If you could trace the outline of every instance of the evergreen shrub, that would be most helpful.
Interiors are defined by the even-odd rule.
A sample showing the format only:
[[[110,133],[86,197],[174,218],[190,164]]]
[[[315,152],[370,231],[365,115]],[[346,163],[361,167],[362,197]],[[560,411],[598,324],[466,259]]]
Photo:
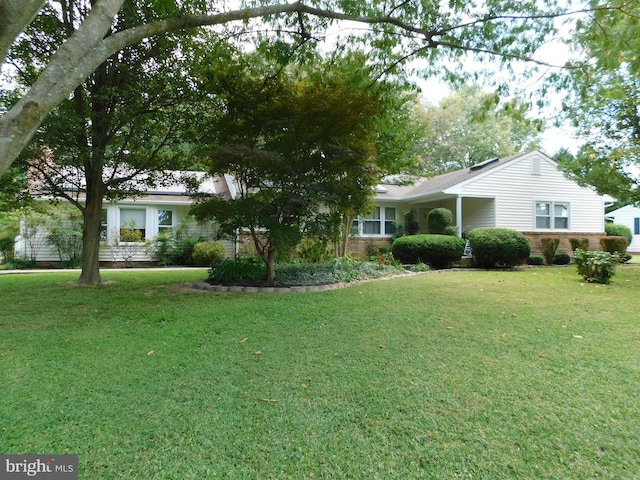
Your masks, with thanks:
[[[584,251],[588,250],[589,246],[589,239],[587,238],[569,238],[569,241],[571,246],[571,250],[574,251],[577,249],[586,250]]]
[[[527,264],[530,265],[540,266],[544,264],[544,258],[541,256],[530,256],[527,261]]]
[[[220,262],[212,263],[208,271],[208,280],[213,283],[217,282],[224,283],[237,283],[241,282],[262,280],[266,278],[266,267],[264,263],[261,259],[254,257],[241,257],[237,256],[232,259],[225,259]]]
[[[608,222],[605,222],[605,232],[607,236],[621,236],[627,238],[627,246],[631,243],[633,236],[630,228],[624,225],[617,224]]]
[[[444,234],[446,228],[452,224],[453,220],[453,213],[449,209],[443,208],[435,208],[428,213],[427,218],[427,222],[428,232],[431,234]]]
[[[600,238],[600,244],[603,251],[611,253],[615,253],[617,252],[622,254],[626,253],[628,242],[627,238],[623,236],[606,236]]]
[[[553,264],[560,241],[561,240],[557,238],[553,238],[547,237],[541,239],[542,250],[543,252],[543,256],[547,265]]]
[[[483,268],[506,267],[520,265],[526,262],[530,254],[530,244],[526,237],[519,232],[513,230],[502,228],[482,227],[470,231],[468,237],[473,253],[474,262],[478,267]]]
[[[194,265],[208,266],[215,262],[220,262],[225,258],[226,252],[225,246],[220,242],[202,241],[204,242],[199,242],[194,245],[192,256]]]
[[[404,264],[411,264],[424,263],[429,265],[433,268],[446,268],[453,262],[460,260],[463,254],[465,245],[465,240],[454,236],[431,234],[423,234],[398,238],[393,242],[392,249],[392,253],[395,259]]]
[[[569,254],[565,253],[557,253],[554,258],[553,263],[553,264],[558,265],[567,265],[571,262],[571,258]]]

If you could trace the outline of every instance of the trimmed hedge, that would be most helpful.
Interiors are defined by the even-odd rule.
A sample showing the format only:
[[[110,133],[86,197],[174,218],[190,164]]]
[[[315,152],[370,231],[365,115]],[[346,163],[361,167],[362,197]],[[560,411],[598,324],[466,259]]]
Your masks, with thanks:
[[[423,263],[427,264],[433,268],[445,268],[451,265],[452,262],[459,261],[464,253],[465,242],[462,238],[447,235],[427,234],[399,237],[392,243],[392,253],[395,259],[404,264],[412,264]]]
[[[611,253],[626,253],[628,242],[627,238],[623,236],[608,236],[600,238],[600,243],[602,250]]]
[[[627,238],[627,245],[631,243],[633,236],[630,228],[624,225],[607,222],[605,224],[605,232],[607,236],[621,236]]]
[[[483,268],[506,267],[520,265],[526,263],[531,251],[530,244],[526,237],[519,232],[510,229],[485,227],[481,228],[477,228],[468,233],[468,237],[473,253],[474,262],[478,267]]]
[[[448,209],[440,207],[442,208],[436,208],[430,211],[427,216],[427,225],[429,234],[445,234],[445,229],[452,224],[453,220],[453,213]]]

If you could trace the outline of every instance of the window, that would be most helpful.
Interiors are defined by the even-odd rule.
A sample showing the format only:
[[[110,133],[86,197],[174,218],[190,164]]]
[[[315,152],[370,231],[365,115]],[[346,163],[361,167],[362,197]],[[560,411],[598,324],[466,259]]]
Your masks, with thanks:
[[[535,175],[541,175],[541,160],[538,158],[533,158],[531,161],[532,174]]]
[[[359,221],[359,224],[361,228],[360,234],[364,236],[390,236],[396,233],[395,223],[397,218],[397,209],[394,207],[376,207],[373,212]]]
[[[100,237],[100,241],[105,242],[107,241],[108,236],[107,229],[108,231],[107,216],[107,209],[103,208],[101,212],[101,218]]]
[[[569,203],[551,202],[536,202],[535,209],[535,225],[536,229],[544,229],[565,230],[569,229]]]
[[[174,216],[172,210],[158,210],[158,234],[161,234],[167,231],[171,231],[174,227],[173,220]]]
[[[124,208],[120,208],[120,241],[125,242],[140,242],[144,240],[146,236],[146,209]]]

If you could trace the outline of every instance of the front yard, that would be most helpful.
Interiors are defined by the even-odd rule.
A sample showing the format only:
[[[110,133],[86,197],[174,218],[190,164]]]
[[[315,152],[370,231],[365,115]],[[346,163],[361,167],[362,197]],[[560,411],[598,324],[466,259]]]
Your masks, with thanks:
[[[206,270],[125,272],[102,272],[109,285],[82,288],[72,284],[78,272],[0,276],[0,386],[0,454],[78,453],[81,479],[333,478],[366,479],[413,478],[563,478],[637,478],[640,473],[640,267],[620,266],[610,286],[583,284],[573,267],[530,269],[514,272],[480,271],[449,271],[373,282],[321,293],[237,294],[190,291],[180,285],[206,277]]]

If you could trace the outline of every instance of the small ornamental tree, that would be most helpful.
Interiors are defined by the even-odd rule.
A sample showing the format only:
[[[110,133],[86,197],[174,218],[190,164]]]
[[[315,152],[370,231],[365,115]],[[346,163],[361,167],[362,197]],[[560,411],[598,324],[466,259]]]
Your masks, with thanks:
[[[395,162],[398,154],[377,155],[385,147],[379,143],[379,133],[385,129],[379,123],[404,95],[394,84],[380,84],[371,78],[362,55],[313,64],[323,72],[289,69],[284,75],[266,71],[262,56],[245,56],[230,51],[240,66],[232,71],[206,70],[201,88],[211,93],[226,113],[207,124],[197,143],[211,148],[203,162],[212,175],[231,174],[235,180],[237,194],[233,200],[207,195],[196,196],[196,203],[192,211],[198,219],[215,219],[221,226],[221,233],[233,234],[242,228],[250,234],[257,253],[267,267],[267,283],[275,281],[275,262],[280,255],[287,257],[307,233],[334,238],[335,229],[343,222],[335,217],[347,211],[350,218],[362,214],[369,204],[381,174]]]

